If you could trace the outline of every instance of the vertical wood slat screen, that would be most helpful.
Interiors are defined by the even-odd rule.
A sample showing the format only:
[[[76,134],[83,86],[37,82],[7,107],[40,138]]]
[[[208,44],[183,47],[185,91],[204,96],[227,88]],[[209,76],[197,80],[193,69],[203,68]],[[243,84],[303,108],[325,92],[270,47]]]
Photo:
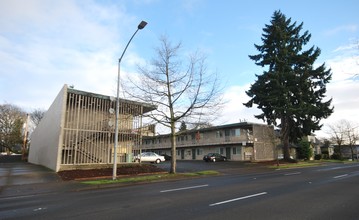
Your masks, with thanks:
[[[68,92],[63,140],[61,164],[71,165],[84,164],[108,164],[113,163],[115,123],[115,101],[107,99]],[[135,103],[120,101],[119,122],[119,133],[117,155],[119,163],[132,162],[132,156],[134,151],[140,149],[141,139],[141,133],[143,106]]]

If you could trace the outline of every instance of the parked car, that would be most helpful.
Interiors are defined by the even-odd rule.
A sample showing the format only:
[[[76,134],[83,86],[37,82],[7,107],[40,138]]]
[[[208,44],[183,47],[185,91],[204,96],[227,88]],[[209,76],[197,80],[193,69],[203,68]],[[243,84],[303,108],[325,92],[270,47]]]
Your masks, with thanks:
[[[172,157],[169,155],[165,154],[161,154],[162,157],[163,155],[166,161],[170,161]]]
[[[137,162],[149,162],[158,163],[166,161],[164,156],[161,156],[153,152],[144,152],[134,157],[134,161]]]
[[[218,153],[210,153],[206,155],[203,158],[204,161],[209,162],[224,161],[228,160],[227,159],[226,157]]]

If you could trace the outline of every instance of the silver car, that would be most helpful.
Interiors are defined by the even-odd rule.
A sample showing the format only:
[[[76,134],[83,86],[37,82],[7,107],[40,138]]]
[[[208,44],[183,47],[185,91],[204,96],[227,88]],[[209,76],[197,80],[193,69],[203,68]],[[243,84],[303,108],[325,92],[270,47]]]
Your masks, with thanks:
[[[136,156],[135,155],[134,161],[137,162],[150,162],[157,163],[164,162],[165,160],[164,156],[161,156],[153,152],[144,152],[140,154]]]

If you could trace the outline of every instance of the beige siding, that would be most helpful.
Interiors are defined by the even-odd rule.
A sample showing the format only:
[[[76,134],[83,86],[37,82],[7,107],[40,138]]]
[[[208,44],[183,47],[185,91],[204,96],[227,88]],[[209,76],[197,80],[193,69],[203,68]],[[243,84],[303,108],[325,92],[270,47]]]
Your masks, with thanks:
[[[67,88],[65,85],[39,125],[34,132],[30,149],[29,162],[43,165],[57,171],[65,169],[74,169],[85,166],[92,167],[102,165],[108,165],[113,163],[114,154],[115,116],[115,108],[116,102],[108,96],[100,95]],[[142,132],[150,130],[153,126],[142,127],[142,116],[144,112],[144,107],[141,103],[120,99],[119,120],[118,118],[119,132],[117,154],[117,160],[119,163],[132,162],[133,153],[140,151],[140,146],[142,143]],[[146,111],[154,110],[154,106],[145,105]]]
[[[231,160],[269,160],[274,159],[274,138],[273,127],[265,125],[242,123],[237,123],[239,124],[226,125],[205,129],[201,129],[197,131],[189,131],[186,133],[181,134],[176,137],[177,157],[179,159],[192,160],[190,159],[201,160],[205,154],[213,152],[221,153]],[[170,155],[170,150],[171,145],[169,135],[163,135],[155,137],[146,138],[143,145],[143,150],[154,151],[161,153],[166,152],[166,154]],[[197,154],[193,155],[194,149]]]
[[[43,165],[53,170],[58,171],[60,163],[58,159],[59,146],[61,141],[61,131],[62,127],[61,124],[64,113],[63,114],[62,108],[66,99],[67,90],[67,86],[64,86],[52,104],[35,130],[32,134],[28,160],[31,163]]]

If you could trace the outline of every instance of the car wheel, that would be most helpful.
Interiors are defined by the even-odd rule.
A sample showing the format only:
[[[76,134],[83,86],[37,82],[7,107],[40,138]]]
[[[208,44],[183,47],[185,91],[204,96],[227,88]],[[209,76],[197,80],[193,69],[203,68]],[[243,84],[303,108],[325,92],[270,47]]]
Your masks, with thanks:
[[[162,161],[159,159],[158,158],[155,162],[157,163],[155,164],[158,164]]]

